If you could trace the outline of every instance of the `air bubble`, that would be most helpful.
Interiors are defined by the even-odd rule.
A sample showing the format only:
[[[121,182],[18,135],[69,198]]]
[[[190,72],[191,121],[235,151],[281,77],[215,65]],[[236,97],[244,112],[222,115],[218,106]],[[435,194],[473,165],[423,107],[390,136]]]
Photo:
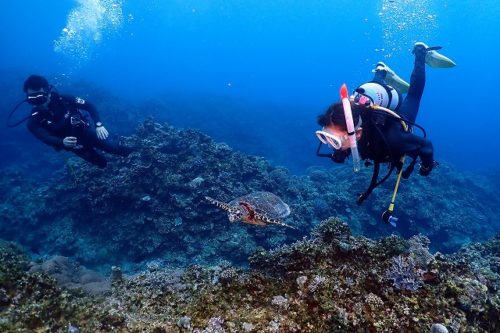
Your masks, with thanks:
[[[105,37],[117,31],[121,27],[123,19],[122,4],[122,0],[78,0],[78,6],[71,11],[68,16],[66,26],[62,29],[61,34],[58,39],[54,41],[54,51],[63,55],[73,60],[78,63],[84,62],[91,57],[97,44],[101,43]]]
[[[430,40],[432,36],[438,28],[435,20],[437,16],[433,11],[431,0],[403,0],[397,1],[383,0],[379,17],[381,21],[383,32],[383,38],[384,48],[389,52],[383,56],[389,58],[400,52],[406,52],[409,46],[411,47],[415,41],[425,41]]]

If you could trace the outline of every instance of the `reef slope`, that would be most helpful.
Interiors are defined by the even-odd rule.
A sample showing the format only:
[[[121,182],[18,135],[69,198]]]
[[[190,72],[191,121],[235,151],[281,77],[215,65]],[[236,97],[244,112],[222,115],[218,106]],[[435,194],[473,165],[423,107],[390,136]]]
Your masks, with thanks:
[[[431,324],[440,323],[446,326],[450,332],[498,332],[500,272],[499,258],[500,236],[482,244],[474,244],[453,255],[429,254],[427,238],[419,236],[406,240],[393,236],[374,241],[363,237],[353,237],[348,226],[337,218],[331,218],[322,222],[308,238],[270,251],[259,250],[250,257],[250,269],[244,270],[231,266],[227,261],[211,267],[194,265],[184,269],[167,269],[153,265],[148,270],[133,276],[123,276],[115,266],[111,280],[111,290],[95,295],[58,286],[55,279],[44,273],[30,273],[26,270],[30,265],[22,250],[11,243],[1,242],[0,261],[0,332],[48,332],[65,331],[70,323],[82,332],[362,332],[430,332]]]

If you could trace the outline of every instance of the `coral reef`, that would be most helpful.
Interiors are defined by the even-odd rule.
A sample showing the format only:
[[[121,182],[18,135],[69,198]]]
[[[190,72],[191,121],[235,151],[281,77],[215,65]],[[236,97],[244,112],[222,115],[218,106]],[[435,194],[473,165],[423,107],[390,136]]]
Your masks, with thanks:
[[[136,151],[127,158],[110,157],[109,166],[103,171],[73,157],[69,160],[65,169],[59,169],[41,182],[28,178],[19,170],[1,169],[0,174],[0,233],[6,238],[43,253],[69,256],[92,268],[102,265],[121,265],[125,271],[137,268],[134,264],[157,258],[174,266],[214,263],[222,259],[244,266],[248,256],[259,247],[270,249],[303,237],[321,220],[329,216],[338,216],[348,223],[354,233],[374,237],[386,236],[393,232],[409,237],[416,234],[425,234],[431,241],[432,249],[447,253],[456,250],[465,243],[482,240],[495,234],[500,228],[498,218],[496,188],[478,177],[473,181],[443,165],[428,178],[413,177],[402,186],[396,208],[400,221],[397,230],[380,222],[380,214],[386,207],[391,191],[384,187],[378,188],[361,208],[355,204],[356,194],[364,190],[369,178],[369,168],[355,176],[347,167],[311,168],[305,176],[291,175],[285,168],[275,167],[262,158],[243,154],[193,129],[179,130],[149,119],[139,125],[134,135],[122,139],[124,143],[135,147]],[[227,215],[205,202],[206,195],[226,202],[255,191],[269,191],[279,196],[292,210],[284,222],[299,229],[291,230],[277,226],[261,227],[228,222]]]
[[[350,169],[343,166],[326,170],[312,167],[309,176],[319,193],[324,194],[318,197],[328,202],[330,210],[335,209],[335,215],[343,218],[351,227],[355,233],[360,233],[370,237],[386,236],[390,232],[394,231],[407,238],[419,234],[426,235],[431,241],[432,251],[453,252],[459,249],[462,245],[482,240],[477,236],[491,237],[500,231],[500,215],[496,208],[500,201],[496,194],[499,190],[494,180],[477,174],[463,174],[450,166],[443,163],[428,177],[420,177],[415,173],[407,180],[401,183],[396,203],[395,214],[399,219],[397,229],[381,228],[379,218],[382,211],[387,209],[394,185],[394,178],[392,178],[374,191],[361,207],[352,207],[349,203],[360,193],[366,189],[371,172],[370,168],[364,169],[358,174],[354,174]],[[338,182],[333,186],[332,178]]]
[[[300,185],[300,179],[289,175],[286,170],[271,167],[269,163],[260,158],[244,155],[230,149],[227,145],[216,143],[208,137],[194,130],[179,131],[167,126],[147,121],[139,127],[137,135],[129,138],[127,143],[136,147],[138,151],[126,159],[115,159],[104,172],[77,160],[71,160],[72,167],[68,173],[64,171],[55,173],[50,184],[40,187],[35,183],[24,182],[23,187],[13,186],[15,182],[21,182],[21,176],[8,172],[3,172],[2,179],[7,188],[11,190],[3,194],[4,202],[0,217],[4,222],[1,227],[3,234],[9,235],[11,239],[20,239],[19,234],[24,230],[30,230],[29,239],[24,238],[22,244],[40,249],[46,253],[57,253],[73,256],[85,263],[95,264],[120,259],[139,261],[164,255],[163,259],[179,265],[191,262],[201,262],[217,260],[221,257],[237,262],[247,257],[257,244],[268,248],[296,238],[281,228],[254,228],[230,224],[225,216],[206,202],[204,196],[209,195],[223,199],[229,199],[249,193],[255,190],[276,190],[279,179],[286,179],[288,186]],[[313,225],[315,220],[302,207],[296,206],[290,223]],[[23,202],[28,196],[37,200],[30,200],[28,206]],[[303,190],[302,196],[312,195]]]
[[[146,271],[114,279],[112,290],[96,295],[92,295],[58,286],[56,280],[45,273],[27,272],[27,259],[20,249],[9,243],[1,243],[0,271],[1,283],[0,331],[7,332],[60,331],[69,327],[85,332],[362,332],[499,332],[500,301],[498,290],[498,252],[500,236],[484,243],[472,245],[451,256],[436,254],[424,262],[426,267],[418,267],[419,260],[413,259],[415,267],[422,270],[422,283],[419,289],[394,287],[392,280],[385,274],[397,257],[416,258],[412,243],[396,236],[374,240],[352,235],[348,225],[335,217],[324,221],[305,239],[269,251],[257,250],[249,259],[251,268],[243,270],[225,261],[211,267],[193,265],[183,269],[169,269],[152,263]],[[487,262],[489,266],[479,280],[477,268]]]
[[[54,256],[41,263],[32,263],[29,270],[30,273],[42,272],[47,274],[54,278],[59,285],[68,289],[81,289],[86,292],[92,294],[98,294],[106,291],[110,289],[111,285],[109,281],[99,274],[82,266],[77,265],[66,257],[60,256]]]

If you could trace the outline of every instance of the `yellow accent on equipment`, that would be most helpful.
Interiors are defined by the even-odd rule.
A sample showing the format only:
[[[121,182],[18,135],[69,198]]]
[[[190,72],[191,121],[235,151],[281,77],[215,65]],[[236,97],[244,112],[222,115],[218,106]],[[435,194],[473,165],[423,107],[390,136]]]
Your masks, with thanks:
[[[387,210],[384,214],[387,213],[391,214],[394,210],[394,205],[398,190],[403,170],[403,167],[401,167],[400,171],[399,171],[396,183],[394,188],[392,197],[391,201]],[[399,119],[403,127],[406,132],[409,132],[410,130],[407,123],[403,120],[402,119],[400,115],[393,111],[389,109],[376,105],[372,105],[371,108],[375,110],[379,110],[384,111],[395,117]],[[402,166],[404,165],[405,158],[404,154],[401,160]]]

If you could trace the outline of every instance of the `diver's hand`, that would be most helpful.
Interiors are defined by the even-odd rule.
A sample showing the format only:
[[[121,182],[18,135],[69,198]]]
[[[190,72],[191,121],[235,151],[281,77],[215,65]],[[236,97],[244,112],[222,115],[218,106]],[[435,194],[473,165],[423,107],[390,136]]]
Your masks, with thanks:
[[[439,165],[440,164],[436,161],[432,161],[434,162],[429,166],[427,166],[421,165],[419,170],[419,174],[422,176],[428,176],[431,172],[433,168]]]
[[[428,176],[430,173],[432,169],[432,165],[431,167],[428,167],[420,166],[419,173],[422,176]]]
[[[96,132],[97,136],[100,140],[104,140],[109,136],[109,132],[106,129],[102,124],[103,123],[97,123],[96,126]]]
[[[75,137],[71,137],[71,136],[69,137],[65,137],[63,140],[64,147],[67,149],[75,149],[78,147],[77,144],[77,138]]]

